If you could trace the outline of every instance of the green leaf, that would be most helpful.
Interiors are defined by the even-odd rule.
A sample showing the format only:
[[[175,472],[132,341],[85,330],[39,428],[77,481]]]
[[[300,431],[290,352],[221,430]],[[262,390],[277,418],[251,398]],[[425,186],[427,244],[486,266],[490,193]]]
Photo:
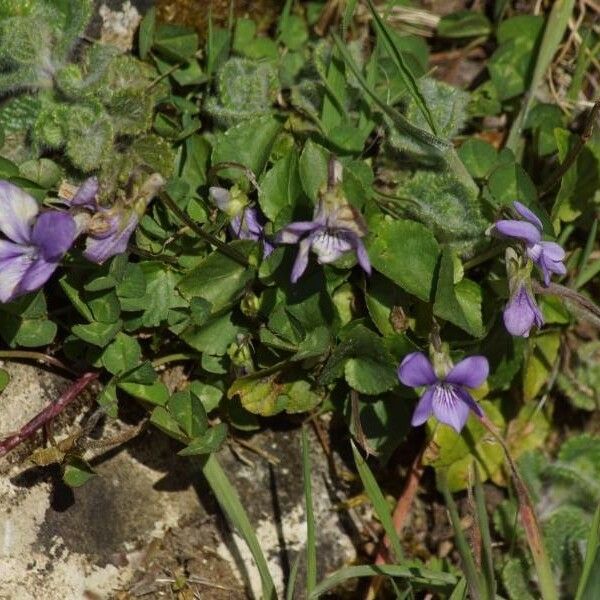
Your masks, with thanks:
[[[108,345],[122,328],[123,322],[119,320],[114,323],[106,323],[94,322],[83,325],[74,325],[71,330],[73,334],[92,345],[97,346],[102,348]]]
[[[112,379],[102,390],[95,400],[101,408],[102,407],[108,416],[112,418],[117,418],[118,414],[118,402],[116,386],[115,382]]]
[[[237,379],[230,387],[227,393],[229,399],[239,395],[242,406],[251,413],[263,416],[271,416],[283,411],[290,413],[296,413],[305,412],[313,408],[321,402],[321,398],[313,389],[310,383],[302,379],[296,379],[293,371],[262,374],[264,373],[259,372]]]
[[[460,158],[471,175],[476,178],[481,179],[487,176],[496,163],[498,154],[496,149],[489,143],[477,138],[468,138],[459,148],[458,153]]]
[[[233,162],[241,164],[250,169],[256,177],[260,176],[265,167],[275,140],[281,129],[281,123],[272,116],[264,116],[249,121],[245,121],[216,136],[214,143],[212,157],[212,166],[225,162]],[[240,178],[242,172],[238,169],[224,169],[219,171],[220,177],[236,180]]]
[[[248,546],[256,564],[260,575],[262,586],[262,598],[266,600],[272,600],[276,597],[274,584],[269,571],[268,566],[255,533],[254,528],[250,522],[241,502],[238,493],[227,478],[216,457],[213,453],[203,464],[203,474],[210,486],[221,508],[233,525],[240,533]]]
[[[450,249],[445,248],[442,254],[434,306],[434,314],[447,320],[475,337],[482,337],[485,331],[482,314],[482,291],[479,285],[471,280],[462,277],[457,283],[455,279],[454,255]]]
[[[183,432],[191,439],[197,438],[205,433],[208,427],[208,419],[202,403],[198,397],[188,390],[172,394],[168,402],[167,407],[169,412],[177,422]]]
[[[594,600],[600,596],[600,504],[596,510],[587,541],[587,547],[585,560],[576,595],[575,600]]]
[[[122,309],[126,311],[143,311],[141,321],[143,327],[156,327],[168,319],[170,309],[183,307],[188,305],[178,292],[177,287],[179,276],[171,269],[160,262],[144,261],[140,263],[146,285],[146,294],[138,297],[121,298]]]
[[[151,48],[154,42],[154,38],[156,27],[156,7],[151,7],[144,16],[140,24],[138,34],[138,46],[140,57],[143,61],[146,59]]]
[[[159,381],[157,381],[149,385],[129,382],[119,382],[118,387],[133,397],[140,400],[159,406],[165,406],[169,398],[169,391],[165,384]]]
[[[299,157],[296,149],[292,148],[285,156],[277,161],[270,170],[266,172],[261,181],[258,199],[261,209],[268,219],[274,222],[281,211],[286,208],[293,208],[303,193],[299,173]]]
[[[220,402],[223,397],[223,390],[215,385],[198,381],[193,381],[190,385],[190,391],[198,397],[202,403],[202,404],[207,414],[218,407]]]
[[[176,62],[186,62],[193,57],[198,48],[198,35],[191,29],[179,25],[171,24],[161,24],[156,29],[154,37],[154,48],[167,59]]]
[[[190,456],[204,454],[210,454],[217,451],[221,447],[227,436],[228,426],[224,423],[220,423],[208,429],[205,433],[192,439],[186,448],[178,452],[178,456]]]
[[[105,349],[101,357],[102,364],[111,374],[115,375],[120,374],[133,368],[138,364],[141,358],[141,349],[139,344],[136,339],[124,333],[119,332],[114,340]]]
[[[199,296],[211,304],[213,313],[228,305],[239,296],[240,292],[244,290],[245,286],[255,277],[255,270],[246,266],[217,250],[207,257],[195,268],[182,278],[177,287],[182,294],[187,297]],[[249,256],[256,248],[256,245],[253,241],[239,240],[229,244],[245,256]]]
[[[439,254],[439,247],[430,229],[423,225],[409,220],[394,220],[383,219],[375,224],[370,224],[371,235],[367,239],[367,247],[372,266],[408,292],[425,301],[429,301],[432,293],[433,281]]]
[[[526,358],[523,370],[523,397],[525,401],[530,401],[534,399],[546,383],[554,367],[560,346],[561,335],[559,331],[550,331],[538,335],[530,340],[530,348]]]
[[[396,368],[396,362],[382,343],[382,338],[361,324],[355,324],[350,326],[340,334],[341,342],[335,349],[322,371],[320,381],[324,384],[330,384],[343,373],[349,385],[361,393],[372,395],[382,393],[397,385]]]
[[[237,335],[240,331],[240,327],[233,323],[231,314],[220,315],[210,319],[201,326],[192,326],[180,334],[181,339],[197,351],[219,356],[224,355],[231,343],[235,340]]]
[[[63,480],[66,485],[73,488],[80,487],[96,475],[96,474],[88,463],[79,457],[69,456],[65,465],[63,475]]]
[[[507,207],[512,207],[513,202],[517,200],[532,209],[541,220],[545,231],[552,235],[554,231],[547,213],[543,206],[539,203],[535,186],[529,175],[518,163],[510,162],[504,162],[494,169],[489,178],[488,187],[496,208]]]
[[[166,434],[175,439],[184,443],[188,442],[186,436],[181,430],[178,423],[165,408],[161,406],[157,406],[153,410],[150,418],[150,422]]]
[[[11,341],[16,345],[27,347],[37,347],[46,346],[54,340],[57,332],[57,325],[52,321],[45,319],[24,319],[18,321],[18,329],[15,336]],[[2,325],[0,325],[0,334],[2,331]]]
[[[431,131],[434,135],[438,134],[437,126],[426,102],[419,88],[412,72],[406,63],[399,45],[395,43],[386,25],[381,18],[380,14],[373,4],[372,0],[367,0],[378,37],[396,65],[399,74],[411,98],[419,108],[420,112],[424,117]]]
[[[22,176],[34,182],[44,188],[49,188],[55,186],[64,176],[64,170],[58,164],[51,160],[46,158],[42,158],[35,160],[29,160],[22,163],[19,167],[19,171]]]
[[[438,591],[445,597],[446,593],[450,593],[458,581],[455,575],[437,570],[423,568],[420,563],[409,562],[402,565],[365,565],[344,567],[325,578],[314,588],[309,600],[316,600],[339,585],[350,579],[365,577],[373,577],[386,576],[390,578],[397,578],[404,579],[416,586],[420,586],[429,592]]]
[[[451,38],[460,38],[467,37],[486,36],[491,33],[491,24],[487,17],[482,13],[474,10],[462,10],[443,16],[440,20],[437,27],[437,34],[442,37]]]
[[[351,441],[352,450],[355,464],[365,490],[382,525],[386,533],[392,549],[396,562],[399,563],[403,560],[404,555],[398,534],[394,525],[388,504],[372,472],[367,463],[357,449],[354,443]]]
[[[306,517],[306,572],[306,593],[308,597],[316,586],[317,578],[317,554],[316,531],[316,525],[314,513],[311,474],[310,446],[306,429],[303,425],[302,430],[302,470]]]
[[[299,162],[299,172],[302,188],[309,199],[316,203],[319,191],[327,182],[329,153],[326,149],[309,139],[306,143],[302,151]]]
[[[457,434],[452,428],[444,424],[427,425],[432,431],[432,440],[424,454],[423,463],[432,466],[437,470],[447,470],[447,478],[450,491],[454,492],[466,489],[471,485],[469,472],[474,461],[479,469],[482,481],[489,479],[501,466],[504,460],[504,452],[500,444],[491,439],[487,431],[478,419],[471,414],[461,434]],[[504,420],[498,409],[490,402],[484,401],[480,403],[485,414],[498,428],[502,429],[504,425]]]

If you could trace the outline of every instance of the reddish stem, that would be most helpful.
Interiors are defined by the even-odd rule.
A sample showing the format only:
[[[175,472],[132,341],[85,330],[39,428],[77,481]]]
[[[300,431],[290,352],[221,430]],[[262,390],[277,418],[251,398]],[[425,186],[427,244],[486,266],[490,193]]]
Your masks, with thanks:
[[[0,441],[0,457],[5,455],[24,441],[33,436],[35,432],[41,428],[62,412],[84,389],[99,377],[98,373],[87,372],[83,375],[70,386],[60,397],[56,402],[46,407],[22,427],[20,431]]]

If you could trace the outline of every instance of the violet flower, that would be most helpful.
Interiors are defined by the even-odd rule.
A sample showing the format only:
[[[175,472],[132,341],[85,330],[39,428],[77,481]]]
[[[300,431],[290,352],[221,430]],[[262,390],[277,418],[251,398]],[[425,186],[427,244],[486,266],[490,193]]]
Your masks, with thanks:
[[[92,218],[88,227],[88,234],[84,256],[93,263],[101,264],[110,258],[126,251],[129,241],[139,222],[139,216],[135,210],[118,207],[107,209],[100,207]]]
[[[12,184],[5,181],[0,181],[0,230],[7,239],[0,239],[0,303],[9,302],[21,295],[32,292],[40,288],[46,283],[58,266],[61,259],[74,242],[76,235],[76,226],[72,216],[65,212],[51,211],[40,213],[40,207],[37,201],[24,191]]]
[[[345,202],[337,201],[332,193],[332,198],[321,199],[315,211],[312,221],[302,221],[292,222],[278,233],[277,242],[285,244],[299,244],[299,250],[292,269],[291,278],[292,283],[296,283],[307,268],[310,249],[315,253],[319,264],[328,264],[333,262],[349,251],[354,251],[359,264],[367,274],[371,275],[371,264],[366,250],[361,238],[366,235],[367,230],[361,215],[352,206]]]
[[[233,192],[220,187],[213,186],[209,188],[209,195],[213,203],[222,211],[229,215],[230,219],[229,228],[232,235],[239,239],[258,241],[263,243],[263,256],[266,257],[274,251],[274,246],[266,239],[264,231],[264,220],[258,209],[247,204],[247,198],[236,189],[238,188],[232,188]]]
[[[483,411],[472,397],[467,388],[475,388],[480,386],[487,378],[489,371],[488,360],[482,356],[472,356],[463,360],[453,367],[445,377],[438,377],[435,372],[429,359],[422,352],[415,352],[406,356],[398,368],[398,378],[405,385],[411,387],[427,387],[420,399],[413,414],[411,422],[412,426],[418,426],[426,422],[432,414],[442,423],[450,426],[459,434],[467,420],[470,409],[479,417],[483,417]]]
[[[512,287],[510,299],[503,312],[503,317],[505,326],[509,333],[514,336],[528,337],[531,329],[535,326],[540,329],[544,324],[544,320],[541,311],[537,305],[532,292],[526,282],[522,280]]]
[[[526,220],[500,220],[496,222],[494,227],[497,232],[505,236],[522,240],[525,244],[527,256],[538,266],[542,273],[545,286],[549,285],[552,273],[562,275],[566,274],[566,268],[562,261],[566,258],[564,249],[557,242],[542,241],[541,236],[543,229],[540,219],[528,208],[516,200],[513,204],[515,210]]]
[[[83,254],[89,260],[100,265],[110,258],[126,251],[129,241],[146,209],[150,201],[164,184],[164,179],[158,173],[154,173],[141,183],[133,198],[118,202],[109,208],[98,205],[97,197],[99,184],[95,177],[88,178],[82,184],[66,201],[70,207],[78,226],[78,231],[87,233],[86,247]]]

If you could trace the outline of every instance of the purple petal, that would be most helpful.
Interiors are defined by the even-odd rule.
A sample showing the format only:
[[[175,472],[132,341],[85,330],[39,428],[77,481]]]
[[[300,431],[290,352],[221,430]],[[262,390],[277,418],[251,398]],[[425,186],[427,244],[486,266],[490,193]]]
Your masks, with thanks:
[[[406,386],[411,387],[418,387],[426,385],[434,385],[438,380],[432,366],[428,358],[421,352],[414,352],[407,355],[403,360],[399,367],[397,372],[399,380]]]
[[[209,196],[211,200],[221,211],[226,212],[229,206],[231,198],[230,192],[224,188],[214,186],[209,188]]]
[[[484,413],[482,409],[478,403],[474,399],[468,391],[461,388],[456,388],[455,391],[456,395],[460,398],[461,401],[467,405],[469,409],[479,417],[483,417]]]
[[[543,230],[543,226],[541,221],[536,214],[531,211],[528,207],[521,203],[516,200],[513,204],[516,211],[525,219],[537,227],[541,231]]]
[[[30,255],[26,254],[22,254],[19,256],[0,260],[0,302],[5,303],[14,299],[17,294],[17,288],[27,270],[32,264]]]
[[[96,199],[99,189],[99,183],[97,177],[89,177],[80,185],[70,203],[71,206],[79,206],[88,208],[93,210],[97,207]]]
[[[314,234],[312,241],[312,249],[317,255],[317,259],[320,264],[328,264],[333,262],[340,258],[345,253],[353,249],[353,242],[350,235],[346,232],[331,232],[326,230],[322,230]]]
[[[76,235],[76,227],[75,222],[70,214],[64,212],[54,211],[42,213],[37,219],[34,225],[31,236],[31,243],[39,248],[44,259],[51,262],[56,262],[66,253],[73,243]]]
[[[16,291],[18,295],[32,292],[41,288],[48,280],[57,268],[59,263],[55,261],[50,261],[44,260],[41,256],[38,259],[34,261],[24,274],[18,286]]]
[[[298,252],[291,273],[291,282],[296,283],[306,269],[308,262],[309,252],[311,244],[311,238],[306,238],[300,242]]]
[[[549,259],[553,261],[563,261],[566,255],[565,251],[558,243],[554,242],[542,241],[540,244],[543,255]]]
[[[89,260],[100,265],[110,258],[126,251],[129,240],[138,223],[139,218],[136,212],[132,212],[128,215],[122,215],[121,219],[128,218],[128,222],[124,225],[117,217],[117,227],[111,227],[109,233],[101,236],[88,236],[84,256]]]
[[[256,208],[252,207],[246,207],[242,213],[242,217],[240,220],[240,227],[238,235],[240,239],[259,240],[263,237],[263,227],[260,220],[260,216]]]
[[[31,253],[32,249],[31,247],[18,244],[4,240],[0,239],[0,261],[5,261],[3,260],[14,258],[23,254]]]
[[[263,239],[263,258],[267,257],[275,250],[275,246],[269,241],[267,239]]]
[[[461,399],[457,393],[457,388],[450,386],[439,385],[435,387],[432,404],[434,416],[442,423],[450,426],[458,433],[460,433],[468,418],[470,407]]]
[[[444,381],[458,385],[462,385],[471,388],[477,388],[487,379],[489,372],[489,364],[487,359],[483,356],[471,356],[461,361],[451,369]]]
[[[39,211],[39,206],[36,200],[28,194],[16,186],[5,181],[0,181],[0,231],[11,240],[18,243],[25,244],[29,243],[31,226]]]
[[[503,317],[506,328],[511,335],[524,337],[528,337],[531,329],[535,325],[539,327],[543,326],[543,317],[537,305],[524,285],[521,285],[517,291],[511,298],[509,302],[505,307]]]
[[[500,220],[495,223],[495,230],[502,235],[524,240],[529,244],[535,244],[539,242],[541,238],[541,233],[535,226],[530,223],[516,220]]]
[[[357,259],[360,265],[365,272],[369,275],[371,275],[372,271],[370,260],[364,244],[360,238],[358,238],[356,246],[356,251]]]
[[[313,221],[297,221],[289,224],[277,234],[276,239],[277,243],[290,244],[298,243],[301,237],[307,233],[315,230],[321,227],[321,225]]]
[[[434,388],[430,386],[424,393],[419,400],[412,416],[411,425],[415,427],[419,426],[426,422],[433,412],[432,401],[434,393]]]

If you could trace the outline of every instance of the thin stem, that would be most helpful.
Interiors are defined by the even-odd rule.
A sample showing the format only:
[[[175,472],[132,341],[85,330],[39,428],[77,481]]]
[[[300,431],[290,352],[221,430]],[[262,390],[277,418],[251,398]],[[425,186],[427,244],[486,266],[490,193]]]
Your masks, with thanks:
[[[0,441],[0,457],[4,456],[10,451],[32,436],[41,428],[62,412],[66,407],[76,399],[81,392],[99,377],[99,373],[89,372],[84,374],[69,387],[59,398],[56,402],[51,404],[45,408],[24,425],[18,432]]]
[[[467,261],[463,264],[463,268],[465,271],[475,267],[501,254],[504,250],[504,246],[494,245],[484,251],[480,254]]]
[[[0,351],[0,359],[13,360],[23,359],[39,361],[58,368],[67,372],[73,375],[78,375],[78,372],[70,368],[57,358],[38,352],[33,351],[11,350],[7,350],[3,351]]]
[[[540,197],[544,196],[549,192],[560,182],[562,178],[575,162],[580,153],[593,134],[593,128],[597,117],[600,111],[600,100],[598,100],[591,109],[586,120],[583,130],[579,138],[568,154],[560,165],[553,173],[541,189],[539,193]]]
[[[205,231],[186,214],[177,205],[167,193],[162,192],[158,195],[164,203],[183,223],[187,225],[200,237],[216,247],[220,251],[243,266],[249,266],[249,262],[245,256],[221,240],[209,233]]]

